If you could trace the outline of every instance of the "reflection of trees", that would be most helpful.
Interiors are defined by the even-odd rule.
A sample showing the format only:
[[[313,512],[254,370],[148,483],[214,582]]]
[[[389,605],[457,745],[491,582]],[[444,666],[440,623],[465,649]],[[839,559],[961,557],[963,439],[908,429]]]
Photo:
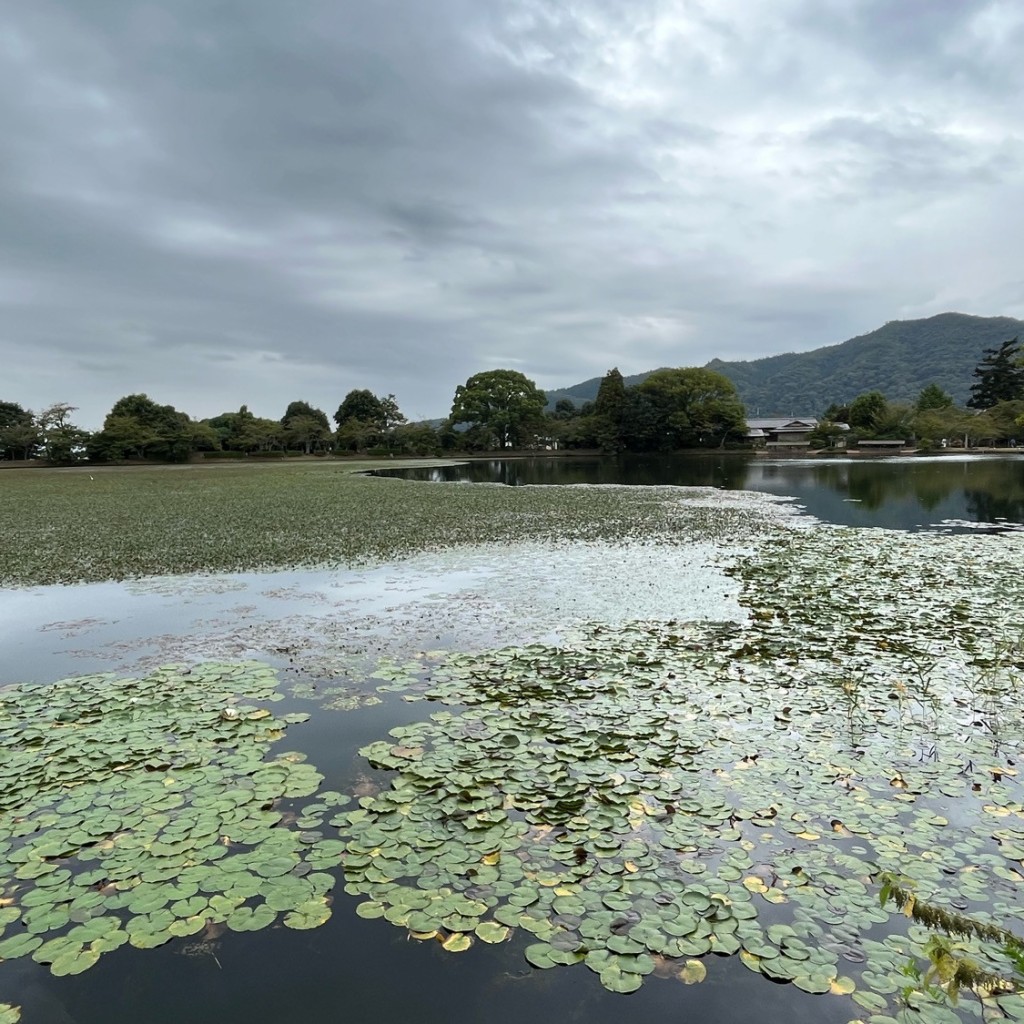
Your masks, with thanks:
[[[819,486],[827,486],[859,502],[867,509],[874,509],[899,501],[913,501],[929,511],[935,508],[962,484],[963,464],[921,463],[887,463],[875,460],[862,463],[815,466],[814,479]]]
[[[532,484],[602,484],[704,486],[739,490],[745,487],[798,494],[806,501],[812,501],[812,491],[832,492],[857,501],[862,509],[875,510],[888,506],[933,510],[944,502],[963,494],[963,514],[957,508],[946,512],[988,522],[1001,518],[1024,523],[1024,459],[981,459],[969,462],[952,459],[912,462],[875,459],[857,462],[771,464],[745,454],[687,456],[629,455],[619,457],[494,459],[482,460],[459,466],[387,473],[435,481],[495,482],[514,486]],[[838,513],[824,510],[827,519]]]
[[[980,522],[993,522],[999,519],[1003,519],[1018,523],[1024,522],[1024,493],[1015,496],[998,496],[986,491],[965,490],[966,507],[971,518]]]
[[[1010,463],[980,462],[974,466],[975,472],[971,474],[969,482],[965,481],[964,492],[968,514],[977,521],[988,522],[1003,519],[1018,523],[1024,522],[1024,461],[1015,461]]]
[[[918,501],[925,510],[932,511],[953,492],[955,486],[952,481],[939,475],[923,474],[915,478],[915,491]]]
[[[721,487],[727,489],[742,489],[746,482],[752,457],[744,453],[732,455],[662,456],[653,455],[583,458],[532,458],[480,460],[457,466],[422,469],[383,471],[381,475],[393,475],[436,482],[457,481],[502,483],[508,485],[625,484],[635,486],[658,486],[671,485]]]
[[[705,455],[683,456],[624,456],[614,460],[607,477],[598,482],[650,486],[669,485],[703,487],[720,487],[726,489],[744,489],[753,455],[731,454],[725,456]]]
[[[859,464],[850,467],[849,482],[849,495],[860,501],[866,508],[875,509],[899,499],[916,496],[913,484],[913,473],[911,467],[902,465],[884,467]]]
[[[1024,461],[982,460],[968,462],[939,460],[919,463],[888,463],[876,461],[838,466],[815,467],[815,483],[844,492],[870,510],[901,501],[913,502],[930,512],[956,493],[963,492],[967,517],[982,522],[990,522],[1000,517],[1019,522],[1024,520]]]

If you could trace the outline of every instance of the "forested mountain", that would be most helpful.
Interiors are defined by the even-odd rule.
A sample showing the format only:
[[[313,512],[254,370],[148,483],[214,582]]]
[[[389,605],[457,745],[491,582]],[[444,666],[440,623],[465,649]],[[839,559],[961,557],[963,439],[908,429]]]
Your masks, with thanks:
[[[706,364],[707,368],[723,374],[734,382],[750,416],[789,415],[818,415],[831,404],[846,405],[859,394],[876,389],[892,401],[912,401],[928,383],[936,383],[962,405],[969,399],[972,374],[986,348],[995,348],[1015,335],[1024,338],[1024,321],[1006,317],[979,317],[956,313],[944,313],[925,319],[891,322],[870,333],[837,344],[802,353],[788,353],[751,361],[728,362],[716,359]],[[550,407],[561,398],[569,398],[578,404],[595,399],[601,378],[597,377],[566,389],[547,392]],[[624,378],[627,385],[639,384],[650,372]]]

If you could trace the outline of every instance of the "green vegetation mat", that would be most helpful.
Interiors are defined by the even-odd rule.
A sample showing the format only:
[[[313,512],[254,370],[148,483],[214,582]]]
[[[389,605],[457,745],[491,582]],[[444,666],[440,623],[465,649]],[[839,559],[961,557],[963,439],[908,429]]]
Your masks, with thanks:
[[[29,585],[117,580],[134,577],[308,566],[333,566],[394,559],[411,553],[463,544],[561,538],[614,541],[632,537],[676,539],[743,537],[754,527],[752,515],[726,505],[718,510],[695,509],[685,518],[678,512],[679,492],[660,488],[598,488],[582,493],[573,487],[513,488],[494,486],[432,485],[358,475],[359,469],[381,468],[379,463],[191,467],[79,471],[7,470],[0,477],[0,585]]]

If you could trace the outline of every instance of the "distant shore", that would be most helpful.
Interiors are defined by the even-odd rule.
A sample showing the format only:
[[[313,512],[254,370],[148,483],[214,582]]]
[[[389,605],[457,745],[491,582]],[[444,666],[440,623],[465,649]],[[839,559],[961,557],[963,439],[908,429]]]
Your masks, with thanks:
[[[0,460],[0,470],[33,469],[102,470],[139,468],[258,465],[307,464],[369,462],[386,464],[390,462],[487,461],[498,459],[568,459],[616,457],[612,454],[593,449],[534,450],[508,450],[487,452],[452,452],[441,455],[424,455],[368,456],[355,453],[340,455],[332,454],[268,458],[264,456],[217,459],[194,458],[182,463],[168,463],[145,460],[130,460],[102,463],[82,463],[69,466],[55,466],[41,460]],[[762,459],[829,459],[855,457],[859,459],[882,459],[912,455],[922,457],[976,455],[995,455],[1024,454],[1024,448],[1000,447],[951,447],[935,449],[902,448],[888,449],[862,449],[855,447],[840,449],[789,448],[785,449],[748,448],[715,449],[699,448],[657,453],[619,453],[626,455],[678,455],[715,457],[752,456]]]

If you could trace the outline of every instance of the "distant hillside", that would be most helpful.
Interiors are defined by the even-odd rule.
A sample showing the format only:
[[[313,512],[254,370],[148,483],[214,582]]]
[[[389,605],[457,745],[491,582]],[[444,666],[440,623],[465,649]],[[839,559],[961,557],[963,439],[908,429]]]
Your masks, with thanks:
[[[751,361],[726,362],[716,359],[705,365],[733,380],[750,415],[818,415],[832,403],[844,404],[865,391],[880,390],[892,401],[913,401],[926,384],[936,382],[962,404],[969,398],[974,369],[986,348],[994,348],[1014,336],[1024,337],[1024,321],[1006,317],[979,317],[956,313],[944,313],[925,319],[891,322],[870,333],[837,344],[802,353],[789,353]],[[600,376],[565,389],[547,393],[550,404],[566,396],[578,404],[596,397]],[[627,385],[642,382],[652,371],[626,378]]]
[[[578,406],[588,401],[593,401],[596,397],[603,375],[563,389],[546,391],[548,408],[552,410],[559,399],[568,398]],[[634,386],[640,383],[656,371],[653,370],[623,378],[626,386]]]

